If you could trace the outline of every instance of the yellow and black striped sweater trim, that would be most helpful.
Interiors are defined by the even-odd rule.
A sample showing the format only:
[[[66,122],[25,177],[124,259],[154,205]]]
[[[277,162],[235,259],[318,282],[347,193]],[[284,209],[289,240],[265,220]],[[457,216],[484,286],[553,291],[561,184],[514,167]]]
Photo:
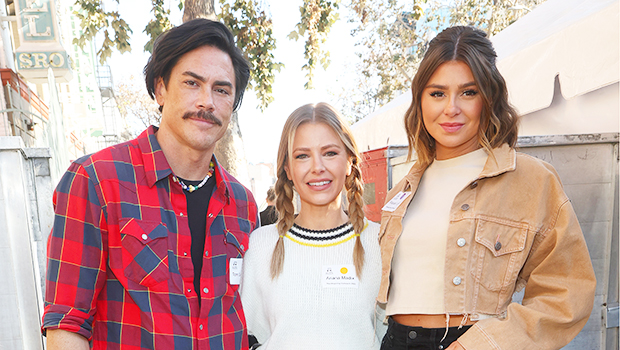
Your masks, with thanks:
[[[358,236],[355,232],[351,223],[346,223],[336,228],[325,230],[312,230],[304,228],[295,224],[287,232],[285,237],[296,243],[307,246],[318,247],[326,247],[338,245],[348,241]],[[365,222],[364,229],[369,225]]]

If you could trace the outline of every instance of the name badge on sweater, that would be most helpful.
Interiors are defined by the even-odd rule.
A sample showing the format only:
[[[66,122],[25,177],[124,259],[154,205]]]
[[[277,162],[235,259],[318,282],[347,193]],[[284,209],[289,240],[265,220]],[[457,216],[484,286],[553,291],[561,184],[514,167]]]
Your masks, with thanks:
[[[239,285],[241,281],[241,277],[243,260],[242,258],[231,258],[229,264],[229,277],[230,285]]]
[[[351,264],[352,265],[324,265],[322,272],[322,288],[358,288],[359,282],[355,270],[355,266]]]
[[[393,197],[388,203],[386,203],[382,209],[383,211],[394,212],[398,207],[398,206],[413,192],[410,191],[406,192],[400,192]]]

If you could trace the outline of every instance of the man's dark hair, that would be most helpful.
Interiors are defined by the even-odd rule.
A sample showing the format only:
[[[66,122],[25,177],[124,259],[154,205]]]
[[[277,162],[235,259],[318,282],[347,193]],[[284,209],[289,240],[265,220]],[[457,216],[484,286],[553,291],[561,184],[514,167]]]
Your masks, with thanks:
[[[165,85],[167,87],[172,69],[183,55],[194,50],[204,46],[216,47],[229,55],[234,69],[236,90],[233,110],[237,110],[241,103],[244,91],[247,86],[250,74],[249,64],[235,43],[234,37],[228,28],[222,23],[202,18],[198,18],[171,29],[159,36],[154,43],[153,52],[144,69],[145,79],[148,93],[151,98],[155,99],[155,90],[158,78],[162,78]]]

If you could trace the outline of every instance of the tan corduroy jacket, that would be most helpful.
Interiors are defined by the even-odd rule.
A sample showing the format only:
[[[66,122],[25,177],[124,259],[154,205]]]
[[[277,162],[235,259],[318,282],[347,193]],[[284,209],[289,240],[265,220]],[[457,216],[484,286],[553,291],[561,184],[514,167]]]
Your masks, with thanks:
[[[519,153],[505,144],[493,150],[494,158],[490,155],[479,177],[457,194],[451,207],[444,278],[446,313],[468,315],[471,320],[480,320],[457,340],[468,350],[502,349],[558,349],[574,338],[585,324],[592,310],[596,283],[593,269],[585,241],[571,203],[564,192],[558,176],[552,166],[531,156]],[[382,257],[382,277],[378,303],[387,302],[393,253],[402,229],[402,219],[413,196],[409,195],[393,212],[382,211],[380,238]],[[415,192],[425,168],[416,163],[405,178],[388,193],[386,203],[401,191]],[[512,303],[512,294],[526,286],[522,304]],[[481,319],[482,315],[491,315],[495,317]]]

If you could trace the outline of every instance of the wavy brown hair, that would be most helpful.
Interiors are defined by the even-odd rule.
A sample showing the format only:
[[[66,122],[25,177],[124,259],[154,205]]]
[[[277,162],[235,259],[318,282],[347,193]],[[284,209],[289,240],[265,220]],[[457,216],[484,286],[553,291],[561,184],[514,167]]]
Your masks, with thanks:
[[[409,151],[408,158],[411,159],[415,150],[419,163],[430,164],[435,156],[435,141],[426,128],[423,121],[421,106],[422,94],[429,80],[439,66],[446,62],[455,61],[465,62],[471,70],[477,86],[482,96],[483,106],[478,133],[478,143],[491,153],[491,149],[507,143],[513,148],[517,142],[518,126],[518,116],[514,108],[509,104],[506,83],[496,66],[496,53],[485,32],[472,27],[462,26],[454,26],[446,29],[432,39],[412,83],[412,102],[405,116],[405,126],[409,144]]]
[[[339,137],[345,146],[351,165],[351,172],[345,180],[345,186],[347,193],[349,219],[356,234],[356,240],[353,252],[353,259],[358,277],[361,277],[364,260],[364,250],[360,240],[360,235],[364,228],[363,196],[363,185],[360,166],[360,159],[357,148],[350,129],[337,110],[327,103],[320,103],[316,104],[308,104],[298,108],[288,117],[283,129],[278,152],[277,163],[277,180],[275,186],[276,196],[276,208],[279,214],[277,225],[279,237],[272,256],[271,267],[271,276],[275,279],[281,273],[285,256],[283,238],[292,226],[295,218],[293,202],[294,190],[292,181],[288,179],[285,168],[289,163],[291,157],[295,134],[300,125],[307,123],[323,123],[331,128]]]

